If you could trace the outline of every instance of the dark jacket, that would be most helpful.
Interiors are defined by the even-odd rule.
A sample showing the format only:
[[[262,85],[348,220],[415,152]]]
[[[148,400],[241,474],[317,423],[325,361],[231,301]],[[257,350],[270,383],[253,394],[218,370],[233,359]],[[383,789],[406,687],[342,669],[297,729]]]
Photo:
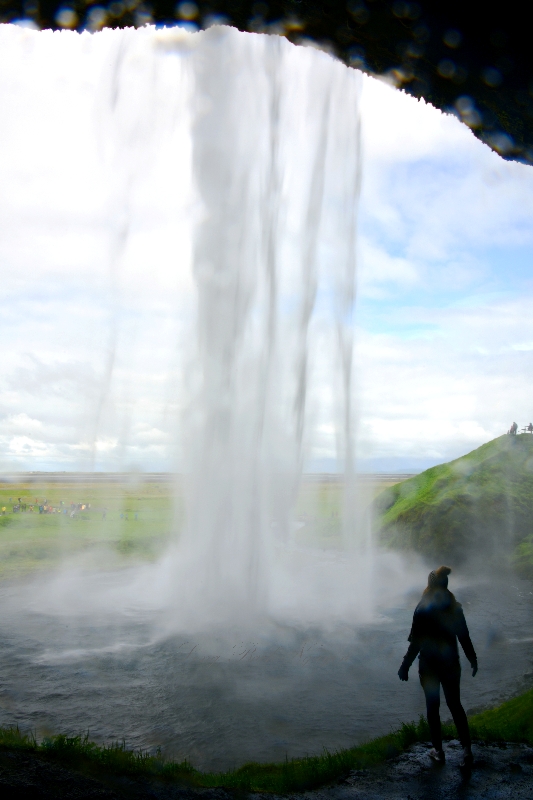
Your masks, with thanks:
[[[414,613],[412,627],[408,640],[410,644],[401,667],[408,670],[418,654],[420,659],[420,668],[439,669],[451,669],[459,667],[458,639],[471,666],[477,665],[477,657],[470,638],[462,607],[447,589],[439,588],[434,590],[425,592]]]

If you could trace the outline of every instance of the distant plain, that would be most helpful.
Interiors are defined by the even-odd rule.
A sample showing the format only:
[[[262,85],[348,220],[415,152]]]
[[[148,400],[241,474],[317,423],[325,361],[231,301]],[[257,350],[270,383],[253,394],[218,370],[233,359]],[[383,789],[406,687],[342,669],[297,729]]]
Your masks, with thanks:
[[[95,566],[127,566],[136,561],[152,561],[162,554],[171,540],[180,534],[186,515],[183,481],[164,476],[157,482],[142,475],[122,476],[108,480],[99,476],[92,480],[72,473],[63,480],[55,473],[53,481],[48,481],[45,474],[23,481],[0,483],[0,509],[5,508],[5,513],[0,516],[0,580],[11,579],[56,568],[64,559],[82,554]],[[341,545],[340,519],[342,502],[342,482],[335,477],[312,476],[303,481],[295,509],[296,539],[299,543],[337,548]],[[368,476],[363,477],[364,495],[368,503],[380,491],[398,481],[400,476]],[[13,512],[13,507],[18,505],[19,497],[27,510]],[[54,508],[53,512],[39,513],[39,504]],[[86,506],[73,512],[72,504]]]

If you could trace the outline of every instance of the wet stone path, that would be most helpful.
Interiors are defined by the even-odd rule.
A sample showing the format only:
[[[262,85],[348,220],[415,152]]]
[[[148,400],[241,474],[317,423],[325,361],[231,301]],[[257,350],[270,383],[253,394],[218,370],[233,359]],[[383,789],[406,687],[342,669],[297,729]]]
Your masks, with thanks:
[[[478,800],[531,800],[533,796],[533,748],[525,745],[508,744],[494,745],[473,744],[474,762],[472,770],[467,774],[458,767],[463,753],[459,742],[454,740],[445,745],[446,761],[444,765],[434,764],[429,757],[430,744],[415,744],[405,753],[374,769],[353,771],[342,783],[298,796],[301,800],[385,800]]]

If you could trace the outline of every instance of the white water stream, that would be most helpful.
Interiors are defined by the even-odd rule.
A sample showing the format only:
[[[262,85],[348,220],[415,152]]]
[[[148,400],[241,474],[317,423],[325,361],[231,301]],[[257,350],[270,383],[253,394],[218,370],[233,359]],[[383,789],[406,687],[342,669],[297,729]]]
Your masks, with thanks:
[[[356,224],[359,178],[358,97],[361,77],[314,49],[298,50],[276,36],[247,36],[225,28],[215,28],[195,38],[189,66],[193,82],[192,148],[193,180],[201,205],[194,235],[193,270],[197,293],[196,342],[185,452],[190,472],[190,512],[181,548],[189,574],[187,593],[211,620],[222,611],[266,614],[279,602],[280,577],[284,582],[282,604],[287,594],[297,596],[303,575],[287,575],[295,505],[316,416],[324,412],[317,393],[330,394],[330,419],[337,431],[339,460],[344,464],[346,495],[344,521],[347,549],[366,559],[352,498],[354,477],[353,348]],[[335,593],[335,603],[345,607],[356,599],[342,579],[342,596],[333,574],[325,593],[310,571],[303,578],[310,586],[309,596]],[[369,603],[362,601],[368,586],[358,586],[360,616],[368,615]],[[296,558],[301,573],[305,556]]]

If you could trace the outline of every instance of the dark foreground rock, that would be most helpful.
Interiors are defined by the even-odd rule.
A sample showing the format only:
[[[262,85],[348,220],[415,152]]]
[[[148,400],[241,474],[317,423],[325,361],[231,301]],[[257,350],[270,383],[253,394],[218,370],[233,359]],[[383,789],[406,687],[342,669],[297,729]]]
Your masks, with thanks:
[[[445,765],[435,765],[428,756],[430,745],[416,744],[409,751],[379,767],[369,770],[354,771],[340,784],[305,794],[301,799],[324,800],[444,800],[508,800],[531,800],[533,796],[533,747],[515,744],[487,745],[477,744],[473,746],[474,764],[470,773],[464,773],[458,768],[463,753],[458,741],[452,741],[445,746],[447,759]]]

